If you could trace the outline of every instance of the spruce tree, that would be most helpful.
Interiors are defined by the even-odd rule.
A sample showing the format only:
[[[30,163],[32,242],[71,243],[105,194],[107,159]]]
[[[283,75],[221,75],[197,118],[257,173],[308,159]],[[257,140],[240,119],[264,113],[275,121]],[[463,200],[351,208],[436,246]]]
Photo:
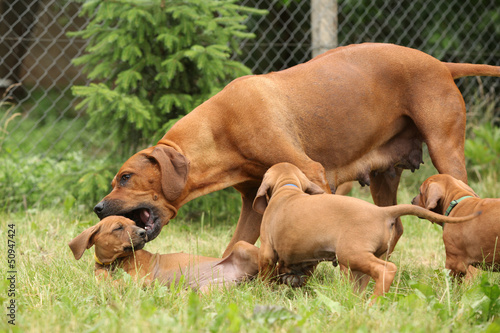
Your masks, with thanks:
[[[93,82],[89,86],[73,86],[73,93],[82,98],[77,108],[85,108],[90,117],[90,126],[108,135],[114,131],[117,140],[126,144],[128,148],[136,149],[138,145],[151,144],[158,140],[173,123],[216,93],[232,79],[250,73],[249,69],[237,61],[231,60],[231,56],[238,51],[240,39],[253,37],[242,23],[249,14],[264,14],[260,11],[237,5],[235,0],[94,0],[83,3],[82,14],[91,17],[90,22],[84,30],[71,34],[88,40],[86,54],[74,60],[74,64],[83,66],[83,70]]]

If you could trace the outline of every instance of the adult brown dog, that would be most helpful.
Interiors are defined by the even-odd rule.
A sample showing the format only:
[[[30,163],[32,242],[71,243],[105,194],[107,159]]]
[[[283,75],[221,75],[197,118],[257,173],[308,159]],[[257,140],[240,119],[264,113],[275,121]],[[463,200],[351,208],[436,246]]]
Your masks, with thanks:
[[[327,192],[348,181],[358,180],[363,184],[369,184],[374,202],[380,206],[394,205],[400,176],[403,169],[417,169],[422,160],[422,141],[427,144],[432,162],[439,172],[449,174],[467,182],[464,158],[465,124],[466,120],[464,101],[453,79],[465,76],[480,75],[500,76],[500,67],[483,65],[444,63],[420,51],[395,45],[368,43],[336,48],[307,62],[282,71],[239,78],[176,123],[155,146],[140,151],[124,163],[112,182],[113,190],[93,209],[100,218],[112,215],[123,215],[131,218],[148,232],[148,240],[154,239],[182,205],[197,197],[231,186],[241,193],[243,204],[238,224],[224,255],[241,239],[253,244],[259,237],[261,215],[252,210],[252,203],[263,176],[269,167],[280,162],[294,163],[315,183]],[[396,226],[398,237],[403,233],[399,219]]]
[[[466,221],[477,216],[477,213],[459,218],[450,218],[413,205],[398,205],[387,207],[380,207],[356,198],[327,194],[316,184],[312,182],[294,165],[287,163],[280,163],[273,166],[265,173],[262,184],[258,190],[253,206],[255,210],[263,215],[260,234],[261,245],[259,253],[259,274],[266,278],[278,275],[282,282],[294,286],[301,286],[320,261],[332,261],[350,269],[350,275],[358,291],[364,290],[371,276],[375,281],[374,298],[388,291],[398,268],[392,263],[379,258],[386,256],[397,240],[395,227],[397,219],[403,215],[414,215],[436,222],[456,223]]]
[[[430,177],[421,185],[419,194],[413,200],[413,204],[420,206],[439,213],[451,216],[464,216],[475,212],[482,211],[481,215],[470,221],[460,224],[440,224],[443,228],[443,238],[446,254],[446,261],[445,266],[454,276],[470,278],[474,275],[474,267],[493,267],[495,271],[500,271],[500,199],[480,199],[476,193],[465,183],[448,175],[435,175]]]
[[[69,245],[76,259],[80,259],[86,249],[95,246],[95,274],[99,277],[109,277],[115,269],[119,267],[136,279],[143,279],[145,285],[149,285],[155,280],[163,284],[178,283],[183,276],[185,284],[196,290],[205,291],[211,288],[234,285],[257,274],[258,270],[258,248],[243,241],[236,243],[228,257],[223,259],[199,256],[184,253],[162,254],[153,254],[142,249],[147,241],[146,231],[142,228],[137,227],[134,221],[120,216],[111,216],[101,220],[98,224],[84,231],[70,242]]]

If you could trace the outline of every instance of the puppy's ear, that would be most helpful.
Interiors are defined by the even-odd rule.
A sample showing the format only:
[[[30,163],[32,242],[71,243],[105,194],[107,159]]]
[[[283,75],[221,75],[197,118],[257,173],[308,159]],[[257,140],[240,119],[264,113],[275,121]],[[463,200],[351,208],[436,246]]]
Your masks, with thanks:
[[[267,208],[268,202],[267,193],[270,187],[270,184],[265,177],[261,185],[258,190],[255,198],[253,204],[253,209],[257,212],[261,214],[264,214],[265,209]]]
[[[189,162],[185,156],[181,154],[171,147],[163,145],[156,146],[148,157],[154,159],[158,164],[160,168],[162,189],[164,195],[167,200],[171,202],[178,198],[181,194],[186,184],[189,171]]]
[[[433,182],[429,184],[427,189],[426,196],[425,208],[431,210],[435,209],[438,205],[439,201],[443,198],[444,192],[442,188],[438,183]]]
[[[305,188],[305,192],[311,195],[322,194],[326,193],[325,192],[320,186],[310,181],[306,189]]]
[[[100,229],[100,225],[99,224],[85,230],[81,234],[76,237],[68,244],[76,260],[79,260],[82,256],[85,250],[89,248],[94,245],[94,237]]]

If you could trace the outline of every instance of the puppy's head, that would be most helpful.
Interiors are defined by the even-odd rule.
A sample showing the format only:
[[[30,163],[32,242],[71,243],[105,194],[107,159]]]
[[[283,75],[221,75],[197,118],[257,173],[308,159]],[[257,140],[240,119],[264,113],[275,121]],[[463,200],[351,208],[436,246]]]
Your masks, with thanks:
[[[288,163],[279,163],[268,169],[263,178],[261,185],[258,190],[253,205],[253,209],[259,213],[263,214],[268,204],[268,202],[276,191],[283,186],[292,184],[296,186],[304,192],[312,195],[325,193],[325,191],[318,185],[309,180],[303,172],[299,168],[292,164]]]
[[[147,236],[145,230],[136,226],[135,222],[127,218],[120,216],[111,216],[105,218],[93,227],[88,228],[70,242],[69,246],[77,260],[81,258],[85,250],[95,245],[95,253],[97,258],[103,263],[110,263],[121,257],[125,257],[131,255],[133,251],[142,249],[147,240]]]
[[[475,197],[479,197],[467,184],[449,175],[443,174],[437,174],[439,175],[434,175],[426,179],[419,188],[419,194],[412,200],[412,204],[422,207],[440,214],[444,214],[450,202],[453,200],[457,193],[463,193],[463,195],[470,195]]]

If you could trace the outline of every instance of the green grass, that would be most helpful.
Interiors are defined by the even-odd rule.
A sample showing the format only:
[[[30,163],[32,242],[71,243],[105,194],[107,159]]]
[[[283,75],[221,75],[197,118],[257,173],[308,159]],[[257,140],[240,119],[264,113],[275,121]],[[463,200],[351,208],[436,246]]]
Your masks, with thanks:
[[[264,332],[396,332],[498,332],[500,327],[500,303],[493,294],[500,283],[500,273],[484,272],[469,285],[460,285],[451,281],[444,270],[444,250],[440,228],[427,221],[412,217],[403,217],[405,231],[391,259],[398,267],[398,273],[389,294],[373,307],[367,305],[373,288],[372,281],[366,293],[361,295],[353,294],[350,285],[331,264],[322,262],[307,286],[297,289],[252,281],[231,289],[200,296],[187,290],[157,285],[146,289],[124,276],[125,285],[117,287],[108,282],[97,283],[93,274],[93,248],[85,253],[81,260],[75,261],[67,243],[83,230],[98,221],[94,215],[73,210],[65,213],[61,206],[48,210],[39,210],[29,213],[0,213],[1,252],[7,254],[8,224],[15,224],[17,274],[16,295],[17,309],[15,326],[8,325],[5,314],[0,324],[0,331],[39,332]],[[180,251],[219,257],[229,241],[237,219],[239,207],[237,195],[228,195],[234,199],[227,203],[216,202],[228,197],[215,194],[211,197],[212,207],[204,200],[181,209],[182,214],[163,229],[162,234],[145,248],[152,252],[168,253]],[[409,202],[416,193],[418,188],[406,185],[399,192],[399,202]],[[412,183],[411,178],[420,178],[433,171],[425,168],[413,175],[405,174],[404,184]],[[353,195],[370,201],[368,190],[355,187]],[[10,299],[5,291],[0,296],[4,311]],[[2,256],[2,272],[8,272],[6,256]],[[8,289],[8,281],[2,279],[3,286]],[[476,190],[483,196],[489,195]]]

